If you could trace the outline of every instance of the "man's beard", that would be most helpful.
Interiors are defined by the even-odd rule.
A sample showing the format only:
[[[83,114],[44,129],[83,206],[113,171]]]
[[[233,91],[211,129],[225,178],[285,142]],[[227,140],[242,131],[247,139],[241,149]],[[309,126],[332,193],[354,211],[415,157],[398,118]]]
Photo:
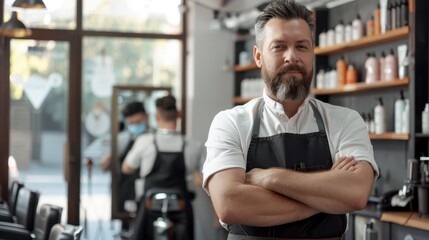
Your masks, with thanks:
[[[304,68],[296,64],[291,64],[289,65],[280,67],[276,72],[274,76],[270,76],[266,70],[267,69],[263,66],[261,70],[262,76],[267,87],[268,94],[276,98],[277,101],[284,102],[288,100],[304,100],[309,94],[312,77],[312,70],[308,73]],[[290,71],[299,71],[302,75],[302,79],[292,76],[282,78],[282,75]]]

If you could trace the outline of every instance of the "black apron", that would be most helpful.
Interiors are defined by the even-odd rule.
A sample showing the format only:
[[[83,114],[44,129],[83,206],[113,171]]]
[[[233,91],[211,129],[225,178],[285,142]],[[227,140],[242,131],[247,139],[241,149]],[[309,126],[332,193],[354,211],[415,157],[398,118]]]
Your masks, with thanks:
[[[159,151],[156,139],[156,135],[154,135],[154,142],[156,149],[156,158],[152,169],[149,174],[145,177],[144,192],[140,202],[140,207],[136,221],[136,227],[133,239],[139,239],[149,240],[153,239],[153,223],[161,214],[148,211],[145,207],[144,201],[146,193],[150,190],[156,189],[175,190],[179,190],[184,198],[185,202],[185,210],[182,212],[176,212],[168,213],[167,216],[174,224],[174,240],[193,240],[193,214],[191,202],[188,195],[186,179],[186,170],[184,154],[185,140],[184,140],[181,152],[163,152]]]
[[[325,170],[329,170],[332,165],[332,160],[330,152],[329,145],[322,117],[314,104],[310,101],[310,106],[312,107],[319,131],[305,134],[281,133],[273,136],[265,137],[259,137],[260,117],[263,113],[264,106],[264,102],[262,99],[255,117],[251,141],[248,152],[246,172],[254,168],[260,168],[264,169],[274,167],[282,167],[299,171],[307,172]],[[232,235],[256,236],[260,237],[277,238],[311,239],[341,237],[345,231],[347,224],[346,214],[336,215],[323,213],[319,213],[306,219],[299,221],[287,224],[269,227],[255,227],[243,225],[230,225],[229,232]],[[253,239],[251,238],[242,238],[245,239]]]

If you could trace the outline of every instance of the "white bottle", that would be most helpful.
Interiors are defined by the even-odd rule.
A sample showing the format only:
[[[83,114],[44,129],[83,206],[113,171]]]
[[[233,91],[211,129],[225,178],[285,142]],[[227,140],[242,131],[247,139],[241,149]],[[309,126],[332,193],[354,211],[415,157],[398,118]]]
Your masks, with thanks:
[[[409,133],[409,99],[405,99],[405,107],[402,116],[402,133],[407,134]]]
[[[429,133],[429,103],[426,103],[425,106],[425,108],[423,112],[422,113],[422,133],[427,134]]]
[[[326,32],[321,32],[319,35],[319,47],[321,47],[322,48],[327,46],[327,36]]]
[[[377,81],[378,65],[377,59],[372,55],[369,53],[367,53],[367,58],[365,62],[365,68],[366,72],[365,77],[365,82],[368,83],[373,83]]]
[[[381,134],[385,133],[386,129],[386,125],[385,110],[381,96],[378,101],[379,101],[374,110],[374,114],[375,132],[377,134]]]
[[[358,14],[356,18],[356,19],[353,20],[352,25],[352,38],[353,40],[357,40],[361,38],[363,35],[363,24],[359,14]]]
[[[341,19],[340,23],[335,26],[335,42],[336,44],[340,44],[344,42],[345,40],[345,33],[343,21]]]
[[[349,42],[352,41],[352,24],[350,21],[345,27],[345,32],[344,37],[345,42]]]
[[[327,32],[327,45],[328,47],[331,46],[335,45],[335,31],[333,29],[329,29]]]
[[[324,83],[325,71],[322,69],[321,68],[317,74],[316,79],[317,79],[316,83],[316,87],[317,89],[321,89],[325,88]]]
[[[401,89],[400,95],[400,99],[397,99],[395,102],[394,107],[395,105],[394,118],[394,129],[395,133],[402,133],[402,126],[403,124],[402,119],[402,115],[405,109],[405,103],[403,91]]]
[[[395,55],[394,56],[394,51],[395,50],[391,49],[389,54],[385,57],[384,68],[383,73],[384,71],[384,79],[387,81],[392,81],[396,79],[398,75],[397,64],[397,59]]]

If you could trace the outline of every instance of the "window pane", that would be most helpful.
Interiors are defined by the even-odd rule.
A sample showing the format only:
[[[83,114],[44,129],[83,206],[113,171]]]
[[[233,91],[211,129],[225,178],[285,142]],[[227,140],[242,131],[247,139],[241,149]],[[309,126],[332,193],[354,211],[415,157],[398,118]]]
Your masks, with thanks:
[[[85,129],[83,133],[83,151],[84,157],[91,157],[97,160],[110,149],[95,152],[91,145],[104,136],[110,136],[111,124],[110,120],[112,88],[115,85],[150,86],[159,87],[171,87],[173,95],[180,101],[181,93],[181,41],[177,40],[143,39],[117,38],[91,37],[85,37],[83,41],[83,102],[83,121],[87,120],[88,116],[97,115],[100,121],[106,119],[102,124],[98,124],[94,127],[91,127],[91,121],[84,123]]]
[[[19,40],[11,39],[10,72],[10,95],[11,99],[10,106],[10,161],[15,161],[19,170],[10,172],[12,178],[17,178],[28,187],[41,193],[39,203],[54,203],[61,206],[66,206],[66,183],[63,179],[64,145],[67,138],[67,128],[68,124],[67,117],[69,73],[69,46],[68,42],[49,41]],[[66,208],[64,208],[63,217],[67,216]]]
[[[181,25],[181,14],[180,10],[181,0],[99,0],[83,0],[83,10],[84,14],[83,25],[84,30],[116,31],[123,32],[137,32],[152,33],[179,34],[182,32]]]
[[[57,29],[76,29],[76,0],[43,0],[47,8],[46,10],[38,9],[26,9],[14,8],[12,9],[12,5],[15,0],[5,0],[5,8],[4,21],[8,21],[10,18],[12,10],[19,12],[18,17],[27,27],[34,28]]]

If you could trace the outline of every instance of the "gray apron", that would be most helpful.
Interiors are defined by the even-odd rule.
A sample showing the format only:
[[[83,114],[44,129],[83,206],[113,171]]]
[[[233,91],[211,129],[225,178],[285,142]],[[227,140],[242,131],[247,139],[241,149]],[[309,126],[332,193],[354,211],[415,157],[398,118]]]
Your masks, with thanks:
[[[312,107],[319,131],[305,134],[282,133],[267,137],[259,137],[260,117],[263,113],[264,106],[264,102],[262,99],[254,120],[252,135],[252,139],[248,151],[246,172],[254,168],[260,168],[264,169],[274,167],[281,167],[297,171],[306,172],[325,170],[329,170],[332,165],[332,161],[327,137],[322,117],[314,104],[310,101],[310,106]],[[340,239],[345,231],[347,224],[346,214],[336,215],[324,213],[319,213],[306,219],[291,223],[276,226],[266,227],[257,227],[242,225],[230,225],[228,240],[249,239],[247,240],[268,239]]]

